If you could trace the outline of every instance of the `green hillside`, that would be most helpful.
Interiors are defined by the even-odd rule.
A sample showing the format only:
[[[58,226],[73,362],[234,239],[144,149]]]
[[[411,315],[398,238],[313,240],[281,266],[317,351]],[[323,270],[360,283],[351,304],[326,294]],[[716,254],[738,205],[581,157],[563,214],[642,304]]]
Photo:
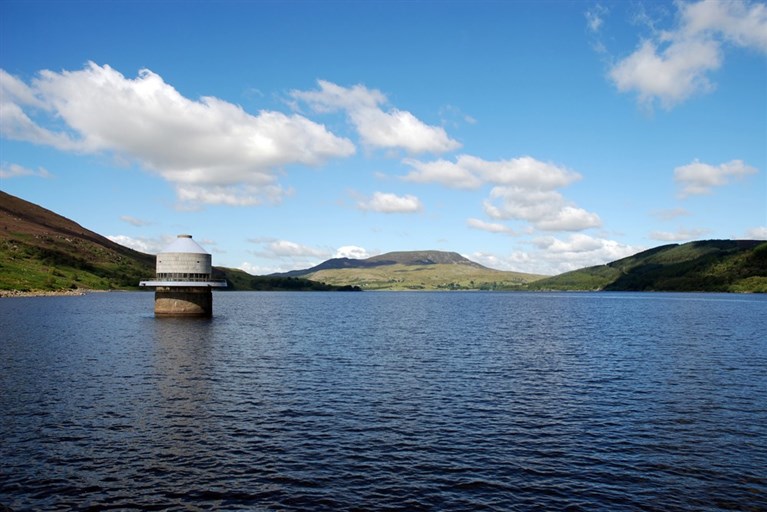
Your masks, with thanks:
[[[129,249],[85,228],[70,220],[44,208],[0,191],[0,291],[39,292],[43,291],[137,289],[139,281],[155,274],[155,256]],[[214,278],[228,280],[228,290],[338,290],[338,287],[296,278],[253,276],[237,269],[214,267]]]
[[[387,253],[363,260],[335,259],[327,261],[311,269],[290,273],[314,280],[341,286],[356,286],[366,290],[518,290],[527,283],[539,279],[545,276],[490,269],[467,259],[454,252],[430,251],[408,251]]]
[[[528,289],[539,290],[595,290],[618,291],[696,291],[719,292],[744,292],[767,293],[767,242],[751,240],[709,240],[661,246],[605,265],[593,266],[537,281],[528,285]]]

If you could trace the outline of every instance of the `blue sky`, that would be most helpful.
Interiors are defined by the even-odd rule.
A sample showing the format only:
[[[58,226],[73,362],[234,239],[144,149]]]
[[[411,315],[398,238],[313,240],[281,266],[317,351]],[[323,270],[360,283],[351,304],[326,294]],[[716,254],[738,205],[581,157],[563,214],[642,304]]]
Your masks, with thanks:
[[[455,251],[493,268],[551,274],[610,261],[661,244],[713,238],[767,238],[767,4],[753,1],[646,2],[636,1],[314,1],[132,2],[1,0],[0,5],[0,189],[68,217],[127,246],[155,254],[179,233],[190,233],[213,254],[214,264],[241,268],[255,274],[309,267],[333,256],[365,257],[391,251],[429,249]]]

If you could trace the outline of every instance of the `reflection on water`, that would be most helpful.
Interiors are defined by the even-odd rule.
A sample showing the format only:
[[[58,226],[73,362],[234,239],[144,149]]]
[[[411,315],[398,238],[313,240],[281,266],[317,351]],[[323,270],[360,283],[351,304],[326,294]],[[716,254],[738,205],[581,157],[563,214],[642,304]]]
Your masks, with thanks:
[[[213,319],[154,319],[150,294],[131,293],[59,298],[0,300],[0,461],[0,504],[16,509],[299,510],[757,510],[767,508],[766,452],[767,424],[767,297],[693,294],[334,293],[218,293]]]

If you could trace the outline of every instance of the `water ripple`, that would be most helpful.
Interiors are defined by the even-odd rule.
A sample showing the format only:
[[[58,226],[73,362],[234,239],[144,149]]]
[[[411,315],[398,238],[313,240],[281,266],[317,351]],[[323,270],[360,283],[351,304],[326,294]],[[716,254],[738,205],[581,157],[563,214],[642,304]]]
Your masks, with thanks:
[[[767,510],[767,339],[766,297],[658,294],[336,294],[216,293],[216,316],[211,320],[152,319],[150,294],[103,294],[74,298],[0,300],[0,413],[0,504],[15,510],[457,510],[518,511],[541,510]]]

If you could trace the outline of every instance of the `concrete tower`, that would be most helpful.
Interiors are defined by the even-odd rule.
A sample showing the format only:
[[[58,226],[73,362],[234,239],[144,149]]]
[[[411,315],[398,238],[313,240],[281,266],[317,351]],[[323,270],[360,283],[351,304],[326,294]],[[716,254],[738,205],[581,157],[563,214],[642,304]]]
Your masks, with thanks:
[[[211,255],[192,239],[192,235],[178,235],[177,239],[156,256],[156,275],[154,280],[140,281],[140,287],[155,287],[155,316],[191,317],[207,317],[212,315],[212,287],[227,287],[226,280],[211,280]]]

